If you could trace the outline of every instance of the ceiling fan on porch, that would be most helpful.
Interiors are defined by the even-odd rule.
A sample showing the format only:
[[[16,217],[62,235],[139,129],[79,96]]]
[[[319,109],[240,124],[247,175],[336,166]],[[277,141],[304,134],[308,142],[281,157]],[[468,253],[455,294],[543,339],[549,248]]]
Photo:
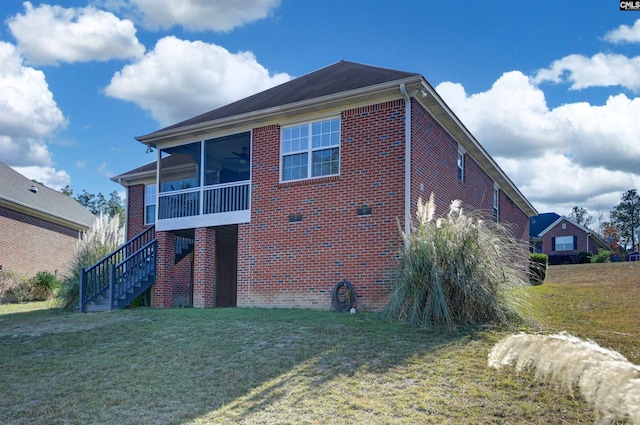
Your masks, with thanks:
[[[242,151],[240,154],[234,151],[230,152],[236,156],[232,157],[224,158],[228,160],[231,159],[238,160],[241,165],[244,165],[248,163],[250,158],[249,152],[247,147],[242,147]]]

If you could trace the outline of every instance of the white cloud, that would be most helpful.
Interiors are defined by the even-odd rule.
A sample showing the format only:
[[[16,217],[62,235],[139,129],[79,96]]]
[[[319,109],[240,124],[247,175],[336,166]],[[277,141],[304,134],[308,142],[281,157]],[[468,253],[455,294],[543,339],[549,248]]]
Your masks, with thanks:
[[[548,108],[543,91],[533,85],[532,81],[521,73],[515,71],[503,74],[487,92],[468,95],[460,84],[444,83],[437,86],[436,90],[523,193],[540,212],[554,211],[560,214],[568,214],[575,204],[593,211],[603,208],[607,211],[620,200],[621,192],[640,185],[640,144],[637,139],[640,129],[640,98],[630,99],[622,94],[610,97],[603,106],[584,103],[566,104],[553,109]]]
[[[604,40],[614,43],[640,43],[640,19],[638,19],[632,27],[626,25],[622,25],[616,29],[609,32],[604,36]]]
[[[18,172],[31,180],[35,180],[54,190],[60,190],[71,183],[71,179],[68,173],[63,170],[57,170],[52,167],[48,167],[29,166],[25,167],[12,167]]]
[[[571,126],[563,130],[562,138],[571,145],[570,152],[574,161],[582,166],[594,167],[601,167],[608,170],[635,173],[640,173],[640,142],[638,138],[640,134],[640,98],[629,99],[626,95],[620,94],[608,98],[604,105],[592,105],[583,102],[563,105],[553,110],[553,115],[562,118]]]
[[[65,124],[65,120],[50,91],[43,72],[23,66],[22,59],[17,53],[13,45],[0,41],[0,132],[5,135],[12,136],[26,136],[33,137],[46,135]]]
[[[513,180],[518,180],[517,186],[538,209],[545,213],[548,208],[560,206],[565,207],[567,212],[575,205],[585,206],[593,204],[595,199],[601,200],[604,194],[612,199],[609,209],[619,201],[620,193],[633,185],[633,178],[629,173],[608,170],[602,167],[585,167],[573,161],[570,157],[551,150],[540,156],[526,159],[496,158],[501,167]],[[563,214],[562,210],[555,212]]]
[[[566,82],[571,83],[570,89],[577,90],[592,87],[620,86],[635,91],[640,90],[640,56],[629,58],[623,55],[599,53],[590,58],[576,54],[570,55],[553,62],[549,68],[539,70],[534,78],[534,82],[538,84],[545,82],[561,83]]]
[[[267,69],[257,62],[253,54],[249,52],[242,52],[234,54],[219,46],[198,41],[193,42],[178,39],[171,36],[159,40],[153,51],[148,52],[142,59],[125,67],[114,75],[109,85],[105,88],[106,95],[133,102],[146,110],[163,125],[168,125],[221,106],[289,80],[288,74],[270,75]]]
[[[508,157],[526,157],[534,153],[538,155],[548,148],[557,145],[561,142],[558,128],[565,124],[549,111],[544,94],[540,89],[534,86],[528,77],[518,71],[512,71],[504,74],[495,82],[489,91],[468,96],[461,85],[448,82],[442,83],[435,88],[454,112],[473,133],[482,137],[482,145],[494,155]]]
[[[44,141],[45,138],[66,125],[66,121],[55,101],[46,81],[44,73],[29,67],[24,66],[22,59],[17,53],[14,46],[8,43],[0,42],[0,160],[8,164],[32,164],[47,165],[50,161],[50,153]]]
[[[45,65],[54,65],[60,62],[83,62],[95,60],[104,61],[116,58],[122,59],[141,56],[145,50],[136,37],[136,30],[131,20],[122,20],[110,13],[92,7],[80,8],[66,8],[44,4],[34,8],[30,2],[24,2],[25,13],[16,15],[8,20],[8,26],[18,43],[18,47],[30,64]]]
[[[69,183],[70,177],[66,172],[51,167],[51,154],[46,143],[47,138],[66,125],[66,120],[55,102],[42,72],[23,65],[23,61],[13,45],[0,41],[0,160],[29,178],[37,180],[54,189],[60,189]]]
[[[110,178],[116,175],[116,174],[108,170],[106,162],[103,161],[97,168],[97,173],[105,177]]]
[[[273,9],[279,6],[281,0],[144,0],[130,0],[135,5],[142,16],[144,26],[150,29],[168,29],[174,26],[179,25],[190,31],[202,31],[211,30],[221,32],[226,32],[240,26],[269,16]]]

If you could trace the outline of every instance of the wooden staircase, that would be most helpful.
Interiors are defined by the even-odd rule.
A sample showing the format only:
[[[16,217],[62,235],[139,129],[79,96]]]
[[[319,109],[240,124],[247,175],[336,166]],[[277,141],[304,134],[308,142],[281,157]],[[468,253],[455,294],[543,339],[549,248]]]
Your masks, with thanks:
[[[124,308],[156,282],[156,268],[157,240],[155,236],[155,227],[151,227],[88,269],[82,268],[79,294],[80,302],[80,312],[88,312],[105,311]]]

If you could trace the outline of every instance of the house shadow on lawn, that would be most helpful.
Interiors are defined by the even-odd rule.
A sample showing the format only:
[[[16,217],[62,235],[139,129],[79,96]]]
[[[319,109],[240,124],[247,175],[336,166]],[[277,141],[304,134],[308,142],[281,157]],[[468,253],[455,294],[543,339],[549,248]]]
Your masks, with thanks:
[[[402,367],[412,363],[428,363],[452,346],[463,346],[476,338],[475,334],[425,331],[398,324],[371,313],[339,314],[322,311],[259,309],[135,309],[108,313],[82,314],[58,311],[23,313],[4,317],[13,324],[0,333],[3,360],[0,366],[9,373],[0,378],[7,395],[0,416],[7,418],[28,418],[30,423],[50,423],[52,418],[67,423],[240,423],[260,419],[261,415],[268,415],[268,421],[290,423],[293,410],[298,418],[318,417],[316,410],[324,404],[330,411],[336,403],[344,403],[346,396],[365,398],[373,396],[369,388],[373,383],[383,390],[419,382]]]
[[[317,410],[322,405],[329,411],[341,404],[356,409],[353,398],[372,396],[371,384],[400,388],[416,378],[407,376],[404,366],[413,362],[423,363],[438,357],[440,352],[452,346],[460,346],[476,337],[472,332],[456,333],[435,330],[426,331],[392,322],[376,314],[359,314],[354,316],[322,312],[276,310],[264,313],[271,316],[270,325],[280,329],[270,332],[263,328],[252,342],[254,349],[262,353],[263,358],[254,360],[242,380],[252,376],[257,377],[251,386],[245,386],[233,399],[217,400],[220,404],[192,418],[197,423],[259,423],[263,422],[290,423],[292,413],[303,422],[319,417]],[[298,316],[296,320],[288,321],[285,316]],[[377,403],[373,398],[367,402]]]

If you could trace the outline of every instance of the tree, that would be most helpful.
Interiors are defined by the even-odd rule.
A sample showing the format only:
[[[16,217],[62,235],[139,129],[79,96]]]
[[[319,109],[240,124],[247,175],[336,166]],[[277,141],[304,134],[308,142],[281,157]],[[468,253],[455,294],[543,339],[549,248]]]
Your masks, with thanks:
[[[640,224],[640,197],[636,189],[632,189],[625,192],[622,196],[621,201],[610,213],[612,223],[619,231],[621,240],[624,240],[623,249],[630,245],[632,252],[636,246],[636,229]]]
[[[97,215],[102,213],[111,218],[117,215],[119,218],[119,222],[122,226],[125,221],[125,212],[123,204],[123,201],[117,191],[114,190],[110,195],[108,200],[101,192],[96,195],[83,190],[82,193],[73,198],[77,201],[92,213]],[[68,196],[73,196],[73,189],[68,185],[60,191]]]
[[[569,214],[569,218],[578,224],[585,227],[589,226],[593,220],[593,216],[588,215],[587,209],[582,207],[574,206],[571,213]]]

